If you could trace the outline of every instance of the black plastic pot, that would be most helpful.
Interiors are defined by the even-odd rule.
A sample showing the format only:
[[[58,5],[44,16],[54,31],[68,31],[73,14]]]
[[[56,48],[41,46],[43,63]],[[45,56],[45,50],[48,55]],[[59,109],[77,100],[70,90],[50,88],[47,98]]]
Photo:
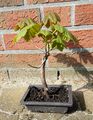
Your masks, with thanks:
[[[21,101],[21,104],[25,105],[27,108],[33,112],[47,112],[52,113],[50,112],[62,113],[66,113],[67,112],[69,107],[72,107],[73,103],[72,98],[72,87],[69,85],[63,85],[66,86],[68,89],[68,97],[69,99],[67,103],[57,102],[43,102],[29,101],[29,102],[25,100],[28,94],[30,89],[31,89],[32,85],[31,84],[28,88]],[[50,87],[61,87],[57,85],[55,86],[51,86],[53,85],[49,86]],[[36,86],[36,87],[40,87],[39,88],[43,86],[37,85]]]

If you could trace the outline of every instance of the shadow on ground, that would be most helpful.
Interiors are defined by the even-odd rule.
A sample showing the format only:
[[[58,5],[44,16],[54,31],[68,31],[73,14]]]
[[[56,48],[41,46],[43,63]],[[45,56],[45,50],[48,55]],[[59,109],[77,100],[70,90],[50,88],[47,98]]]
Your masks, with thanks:
[[[92,89],[93,91],[93,70],[88,70],[87,67],[91,66],[93,63],[93,54],[90,53],[87,49],[82,47],[83,46],[78,45],[78,48],[74,49],[72,49],[72,55],[69,55],[61,53],[54,55],[54,56],[57,60],[58,63],[66,64],[67,67],[72,67],[77,75],[78,77],[78,74],[82,74],[80,75],[83,76],[85,79],[86,77],[86,85],[82,86],[84,87],[79,88],[75,91],[73,93],[73,105],[70,109],[69,107],[68,114],[71,113],[72,113],[76,111],[80,111],[78,110],[82,111],[86,110],[86,109],[83,93],[80,91],[78,90],[81,90],[83,88]],[[79,57],[78,58],[73,55],[77,54],[75,55]]]
[[[69,108],[67,113],[69,114],[77,111],[85,111],[86,109],[85,103],[84,99],[83,92],[79,91],[74,91],[73,94],[73,106]]]
[[[79,48],[74,49],[70,49],[72,50],[72,54],[69,54],[71,55],[60,53],[53,56],[57,59],[58,64],[59,63],[61,63],[67,66],[68,67],[72,67],[77,75],[77,76],[81,77],[78,75],[81,74],[85,79],[86,77],[87,82],[86,80],[87,84],[82,87],[85,88],[91,88],[91,84],[93,87],[93,70],[88,70],[87,68],[93,64],[93,54],[90,53],[87,49],[82,47],[83,46],[78,45]],[[76,56],[73,55],[76,54]],[[79,89],[81,89],[80,87]]]

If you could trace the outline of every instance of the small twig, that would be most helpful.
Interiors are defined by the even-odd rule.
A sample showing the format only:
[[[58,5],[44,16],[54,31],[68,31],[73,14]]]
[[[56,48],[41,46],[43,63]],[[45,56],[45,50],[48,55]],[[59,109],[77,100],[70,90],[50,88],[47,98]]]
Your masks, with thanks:
[[[35,68],[40,69],[42,65],[38,66],[34,66],[30,64],[26,64],[29,66],[33,68]]]
[[[39,66],[34,66],[30,64],[25,61],[22,61],[28,64],[27,65],[33,68],[40,69],[46,60],[44,58],[45,58],[44,56],[43,60],[42,64]]]

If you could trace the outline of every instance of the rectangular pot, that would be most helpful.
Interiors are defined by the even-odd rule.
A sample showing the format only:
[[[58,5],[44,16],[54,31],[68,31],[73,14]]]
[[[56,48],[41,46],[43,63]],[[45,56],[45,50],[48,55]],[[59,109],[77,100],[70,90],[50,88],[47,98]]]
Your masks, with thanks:
[[[71,107],[73,105],[72,94],[72,87],[69,85],[63,85],[66,86],[68,89],[68,97],[69,99],[67,103],[57,102],[43,102],[29,101],[30,102],[26,101],[25,100],[25,99],[28,94],[30,89],[31,89],[32,85],[30,85],[24,95],[21,101],[21,104],[25,105],[27,108],[33,112],[47,112],[52,113],[50,112],[62,113],[66,113],[69,107]],[[58,85],[51,85],[48,87],[61,87]],[[40,85],[35,85],[35,87],[39,88],[43,86]]]

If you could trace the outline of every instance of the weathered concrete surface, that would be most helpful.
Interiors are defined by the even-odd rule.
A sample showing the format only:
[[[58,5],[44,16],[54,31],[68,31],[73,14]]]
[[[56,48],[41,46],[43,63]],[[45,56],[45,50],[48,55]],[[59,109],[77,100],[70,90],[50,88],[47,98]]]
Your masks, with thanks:
[[[2,86],[2,91],[0,97],[0,120],[84,120],[82,119],[87,120],[93,120],[93,116],[92,112],[90,115],[88,112],[76,111],[78,112],[74,111],[74,113],[66,114],[65,115],[58,113],[36,113],[28,111],[25,107],[20,104],[20,101],[22,97],[28,86],[25,84],[23,87],[22,84],[19,88],[16,83],[16,86],[13,87],[13,84],[7,84],[7,86]],[[86,95],[89,94],[91,96],[92,92],[90,94],[90,91],[87,91],[87,94],[85,91],[85,95],[86,97],[84,98],[88,97]],[[91,103],[92,101],[91,106],[93,102],[93,99],[92,96],[90,101]],[[89,103],[86,102],[88,105]],[[88,107],[89,109],[89,106]]]
[[[1,113],[0,111],[0,120],[18,120],[18,115],[8,115],[4,113]]]
[[[46,79],[48,84],[68,84],[72,85],[73,90],[75,90],[86,85],[89,81],[92,81],[93,83],[93,71],[89,71],[77,69],[77,70],[72,69],[70,70],[71,69],[58,70],[60,71],[60,75],[58,81],[57,78],[57,73],[58,69],[46,69]],[[41,84],[41,81],[40,70],[35,69],[31,70],[33,69],[15,69],[13,70],[9,70],[10,78],[11,81],[19,82],[19,80],[22,84],[24,82],[30,84],[30,83],[33,84]]]
[[[58,120],[93,120],[93,115],[85,113],[86,112],[77,111],[79,112],[76,112],[72,114],[65,116],[64,116]]]
[[[24,93],[27,88],[26,87],[24,88],[25,87],[20,88],[17,87],[13,88],[4,88],[2,91],[2,93],[0,97],[0,109],[3,111],[10,112],[12,114],[18,112],[16,113],[20,113],[21,112],[23,108],[20,104],[20,101]]]
[[[87,111],[89,111],[93,113],[93,89],[82,89],[78,91],[82,92],[84,98],[83,98],[85,106]],[[93,87],[93,86],[92,85],[92,87]],[[81,100],[82,102],[82,99]]]
[[[86,72],[82,70],[78,70],[77,68],[76,72],[74,69],[69,70],[71,69],[66,70],[68,69],[66,69],[62,70],[64,71],[60,70],[60,75],[58,81],[57,78],[57,70],[59,69],[46,69],[46,75],[47,83],[50,84],[71,84],[73,88],[73,90],[75,90],[79,88],[84,86],[85,85],[90,81],[92,80],[93,83],[93,71]],[[19,84],[19,85],[22,84],[28,84],[29,86],[30,82],[32,84],[41,84],[40,70],[34,69],[33,70],[29,68],[25,69],[26,68],[21,68],[7,69],[3,68],[5,69],[0,70],[0,85],[10,83],[14,84],[12,85]],[[19,83],[20,81],[20,84]]]
[[[2,70],[4,71],[0,71],[0,85],[1,85],[7,81],[9,81],[8,75],[7,74],[7,70]]]
[[[57,75],[56,77],[57,70],[51,71],[53,70],[47,70],[46,74],[47,76],[47,80],[48,84],[71,84],[74,91],[78,89],[81,88],[83,89],[81,89],[76,92],[75,93],[76,96],[75,96],[78,103],[78,106],[79,104],[81,109],[82,105],[84,107],[86,107],[86,112],[78,111],[77,110],[73,113],[62,115],[64,114],[56,113],[33,113],[29,111],[23,106],[20,103],[20,101],[24,93],[30,84],[41,84],[40,75],[40,71],[38,70],[33,70],[33,71],[30,69],[24,70],[26,69],[8,69],[10,70],[4,69],[6,70],[1,70],[0,75],[0,120],[84,120],[82,119],[89,120],[93,120],[93,92],[92,90],[87,88],[85,89],[83,88],[82,87],[86,85],[88,81],[87,81],[85,76],[80,76],[80,74],[78,75],[71,71],[72,72],[63,71],[59,77],[59,80],[57,80]],[[79,110],[81,110],[80,108]],[[69,74],[66,74],[67,73]],[[89,114],[90,113],[92,114]]]

